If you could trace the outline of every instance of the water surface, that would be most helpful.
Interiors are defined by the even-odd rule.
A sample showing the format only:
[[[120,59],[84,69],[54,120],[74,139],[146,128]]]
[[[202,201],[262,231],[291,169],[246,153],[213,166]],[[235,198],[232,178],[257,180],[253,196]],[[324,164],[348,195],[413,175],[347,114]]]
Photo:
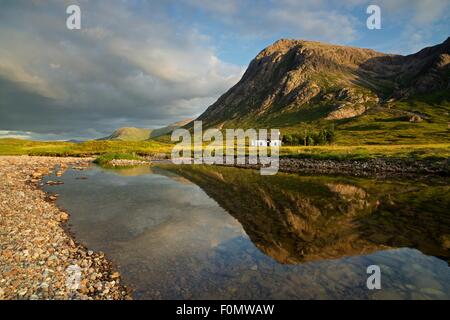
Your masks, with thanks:
[[[449,185],[444,180],[420,181],[397,181],[318,176],[304,176],[280,173],[275,176],[261,176],[258,171],[212,166],[183,166],[139,167],[116,170],[104,169],[95,166],[85,171],[68,170],[61,178],[49,177],[64,181],[64,185],[45,187],[48,191],[60,194],[58,204],[71,212],[70,227],[77,239],[91,249],[103,251],[118,267],[126,284],[134,289],[134,297],[138,299],[433,299],[450,299],[450,242]],[[380,266],[382,274],[382,290],[368,290],[366,268],[374,264]]]

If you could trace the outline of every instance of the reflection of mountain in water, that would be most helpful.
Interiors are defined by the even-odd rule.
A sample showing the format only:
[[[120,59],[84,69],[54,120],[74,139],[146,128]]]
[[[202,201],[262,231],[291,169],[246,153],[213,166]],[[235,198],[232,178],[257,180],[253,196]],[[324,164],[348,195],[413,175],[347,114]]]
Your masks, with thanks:
[[[443,182],[430,184],[414,181],[378,181],[374,180],[279,174],[275,176],[260,176],[259,172],[226,167],[198,166],[169,166],[168,170],[174,172],[196,184],[240,222],[255,245],[266,254],[282,263],[296,263],[326,259],[333,259],[345,256],[368,254],[379,250],[400,247],[416,248],[426,254],[442,258],[448,262],[450,254],[450,187]]]

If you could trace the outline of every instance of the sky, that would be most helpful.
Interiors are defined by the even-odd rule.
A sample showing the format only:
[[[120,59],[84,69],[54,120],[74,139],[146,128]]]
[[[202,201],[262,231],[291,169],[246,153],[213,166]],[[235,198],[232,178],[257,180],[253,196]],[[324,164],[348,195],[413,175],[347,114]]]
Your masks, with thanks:
[[[263,49],[280,38],[312,40],[374,49],[385,53],[411,54],[425,47],[443,42],[450,34],[450,0],[381,0],[377,1],[355,0],[340,1],[322,0],[69,0],[0,0],[0,136],[41,140],[91,139],[106,136],[119,127],[129,126],[147,128],[158,128],[174,122],[198,116],[222,94],[239,81],[250,61]],[[81,8],[81,30],[69,30],[66,26],[66,8],[74,3]],[[366,25],[367,15],[366,10],[369,4],[377,4],[381,10],[381,30],[369,30]]]

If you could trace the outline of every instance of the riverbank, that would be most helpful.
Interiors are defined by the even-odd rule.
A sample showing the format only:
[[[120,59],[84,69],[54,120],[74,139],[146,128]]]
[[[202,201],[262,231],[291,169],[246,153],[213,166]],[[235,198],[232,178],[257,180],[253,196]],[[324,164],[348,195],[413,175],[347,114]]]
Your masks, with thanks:
[[[428,176],[432,175],[437,176],[450,176],[450,159],[424,159],[402,158],[379,158],[355,160],[310,159],[285,157],[279,158],[279,172],[294,173],[337,175],[342,175],[360,177],[390,177],[394,176],[399,177]],[[245,159],[245,164],[237,164],[236,158],[233,164],[226,164],[226,158],[224,157],[222,165],[227,166],[242,168],[259,170],[262,166],[260,163],[256,164],[250,164],[248,158]],[[153,159],[152,164],[171,164],[170,160]],[[185,158],[183,163],[194,163],[193,158]],[[272,166],[275,165],[272,161]]]
[[[390,158],[381,158],[358,160],[331,160],[284,158],[280,158],[279,163],[279,171],[290,173],[327,174],[339,174],[353,176],[369,177],[394,176],[418,176],[429,175],[450,176],[450,159],[412,159]],[[245,165],[234,165],[243,168],[259,169],[262,165],[257,165],[243,164]]]
[[[0,243],[1,247],[0,262],[0,299],[127,299],[131,297],[120,281],[120,275],[101,252],[94,252],[77,243],[66,230],[65,225],[69,218],[69,214],[58,208],[53,201],[57,199],[57,195],[48,195],[40,188],[42,177],[59,167],[57,175],[61,175],[65,169],[71,166],[81,171],[92,162],[92,158],[67,158],[15,156],[0,157]]]

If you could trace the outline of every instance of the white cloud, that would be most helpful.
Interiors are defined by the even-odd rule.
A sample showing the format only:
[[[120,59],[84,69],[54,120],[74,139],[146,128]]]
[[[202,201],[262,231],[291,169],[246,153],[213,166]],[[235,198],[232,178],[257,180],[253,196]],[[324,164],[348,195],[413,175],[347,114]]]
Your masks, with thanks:
[[[85,131],[93,127],[106,126],[100,130],[112,130],[111,124],[117,125],[118,119],[136,126],[153,126],[164,121],[179,121],[182,116],[191,117],[198,114],[220,95],[238,81],[243,71],[243,67],[223,62],[217,55],[208,38],[193,28],[181,28],[173,23],[169,18],[157,10],[158,2],[146,12],[136,11],[130,3],[102,1],[81,1],[83,31],[68,31],[63,24],[65,15],[64,4],[58,1],[34,2],[18,1],[16,5],[9,3],[0,16],[0,80],[7,81],[10,89],[0,104],[0,128],[42,131],[62,130]],[[23,95],[24,90],[52,99],[39,104],[33,95]],[[63,120],[65,124],[50,121],[42,123],[42,116]],[[32,24],[22,26],[14,25],[17,19]],[[26,113],[23,117],[17,112]]]
[[[30,132],[11,131],[4,130],[0,130],[0,139],[3,138],[23,139],[29,139],[32,135],[32,133]]]
[[[394,1],[390,0],[380,0],[376,2],[381,8],[383,13],[394,19],[408,20],[408,23],[412,24],[421,25],[433,23],[435,21],[449,16],[450,4],[449,0],[398,0]],[[369,1],[364,1],[368,3]]]
[[[321,11],[319,10],[310,12],[304,11],[298,7],[289,7],[274,10],[268,13],[268,20],[274,25],[282,20],[283,26],[281,27],[295,30],[300,37],[308,37],[308,39],[313,40],[319,38],[327,41],[336,42],[350,42],[356,38],[355,21],[351,16],[344,15],[337,12],[329,11]]]
[[[266,38],[270,38],[277,34],[281,33],[294,38],[305,38],[333,42],[349,42],[355,39],[357,22],[350,14],[340,12],[332,8],[337,6],[330,1],[316,0],[304,0],[300,1],[294,0],[260,1],[240,1],[236,0],[222,1],[185,0],[185,2],[195,7],[206,11],[216,19],[225,23],[231,28],[239,30],[239,35],[248,35]],[[224,3],[228,4],[223,6],[216,3]],[[343,4],[340,6],[347,6]]]
[[[16,131],[0,130],[0,139],[8,138],[15,139],[28,140],[49,141],[64,141],[67,139],[62,136],[63,135],[53,134],[43,134],[27,131]]]

